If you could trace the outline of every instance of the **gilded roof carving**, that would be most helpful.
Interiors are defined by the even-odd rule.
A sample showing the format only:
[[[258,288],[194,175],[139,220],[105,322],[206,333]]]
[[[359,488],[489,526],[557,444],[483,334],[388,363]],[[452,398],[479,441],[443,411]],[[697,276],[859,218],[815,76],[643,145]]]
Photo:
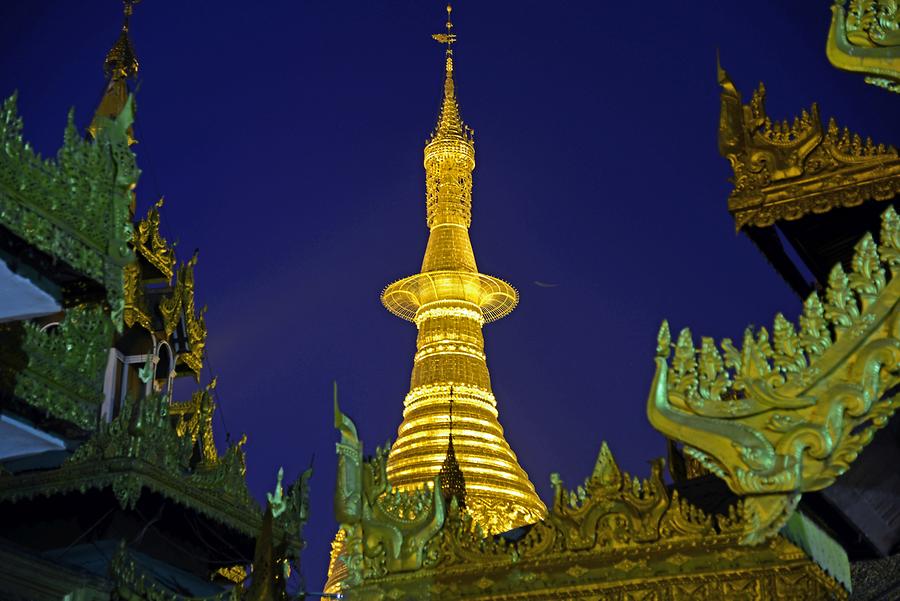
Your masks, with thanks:
[[[848,3],[844,0],[836,0],[832,7],[832,19],[826,46],[826,54],[833,65],[843,70],[865,74],[865,82],[893,92],[900,92],[900,14],[896,0],[852,0]]]
[[[655,377],[646,409],[652,425],[663,434],[685,444],[685,451],[724,480],[735,493],[744,497],[749,519],[743,523],[742,541],[752,544],[774,536],[792,514],[802,493],[825,488],[846,471],[877,430],[885,425],[900,404],[896,388],[900,380],[900,269],[900,219],[892,207],[884,212],[879,243],[869,233],[857,244],[848,274],[838,262],[832,269],[826,290],[808,296],[797,326],[778,313],[771,330],[747,328],[741,348],[726,338],[717,346],[713,339],[704,337],[696,349],[689,329],[682,330],[673,346],[667,323],[663,323],[658,340]]]
[[[170,281],[173,275],[176,260],[174,246],[170,246],[160,232],[160,209],[165,201],[161,198],[148,211],[146,217],[135,224],[131,243],[139,255],[160,271],[166,281]]]
[[[749,547],[738,544],[751,516],[739,501],[725,515],[709,516],[667,489],[662,480],[662,459],[654,462],[647,480],[622,473],[604,442],[593,471],[583,484],[569,491],[554,474],[554,503],[545,519],[533,525],[516,543],[500,537],[487,537],[472,516],[452,501],[440,526],[424,539],[423,550],[402,536],[390,545],[386,544],[385,534],[435,513],[428,503],[407,503],[413,512],[402,518],[387,516],[348,524],[344,519],[333,552],[328,591],[341,591],[349,599],[413,598],[460,599],[605,598],[617,595],[686,595],[692,599],[720,599],[737,592],[751,593],[751,599],[845,599],[848,592],[806,557],[803,551],[780,536],[765,545]],[[336,500],[343,508],[357,500],[365,506],[366,486],[353,490],[342,465]],[[356,447],[349,428],[341,427],[343,435],[337,451],[342,462],[349,456],[345,445]],[[411,493],[392,490],[380,492],[401,498]],[[379,464],[384,460],[376,456],[362,466]]]
[[[773,121],[765,112],[765,88],[761,83],[747,104],[743,104],[740,94],[724,70],[719,67],[719,83],[722,89],[719,131],[719,151],[729,161],[734,172],[733,187],[727,203],[738,230],[746,226],[767,227],[780,220],[796,220],[809,213],[822,213],[837,207],[856,206],[867,200],[889,200],[900,190],[900,159],[895,149],[838,127],[833,118],[824,126],[815,103],[789,123]]]
[[[166,337],[171,337],[178,326],[180,320],[184,319],[185,334],[187,338],[187,351],[179,353],[176,358],[176,365],[184,365],[193,372],[198,379],[202,368],[207,334],[207,330],[204,316],[206,311],[205,305],[198,313],[195,306],[194,297],[194,270],[197,260],[197,253],[177,270],[175,289],[170,296],[160,301],[159,308],[163,318]]]

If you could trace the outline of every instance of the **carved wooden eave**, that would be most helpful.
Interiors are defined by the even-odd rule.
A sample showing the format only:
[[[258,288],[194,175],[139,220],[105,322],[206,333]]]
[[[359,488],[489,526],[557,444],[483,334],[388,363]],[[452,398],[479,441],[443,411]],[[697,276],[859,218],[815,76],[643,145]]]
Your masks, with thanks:
[[[166,396],[154,395],[138,400],[129,400],[119,415],[96,432],[57,469],[0,474],[0,501],[17,502],[41,496],[46,497],[80,491],[110,489],[123,509],[133,508],[146,489],[176,502],[248,536],[256,537],[262,523],[262,512],[250,495],[245,478],[244,437],[219,456],[213,444],[209,421],[214,407],[207,388],[185,404],[171,404]],[[305,520],[304,491],[292,489],[289,493],[291,508],[278,523],[278,537],[286,539],[291,547],[300,550],[299,529],[294,527],[301,519]],[[190,427],[195,406],[199,409],[196,433]],[[194,450],[199,442],[202,456],[196,462]],[[170,413],[170,406],[175,409],[175,418]]]
[[[729,197],[728,206],[738,230],[748,226],[767,227],[781,220],[795,220],[811,213],[823,213],[835,208],[855,206],[869,200],[889,200],[900,191],[900,159],[896,150],[837,127],[833,118],[823,127],[816,104],[791,122],[773,122],[765,113],[765,89],[761,83],[746,105],[725,71],[719,68],[719,82],[722,88],[719,130],[719,151],[732,165],[734,187]]]
[[[651,424],[669,438],[685,443],[685,451],[726,482],[733,492],[743,497],[751,519],[746,520],[743,541],[751,544],[775,535],[792,514],[802,493],[826,488],[847,470],[878,429],[884,426],[900,404],[900,276],[900,218],[891,206],[883,214],[879,244],[868,233],[857,245],[849,274],[837,263],[831,272],[826,290],[808,296],[797,327],[778,313],[770,335],[766,328],[746,329],[741,349],[725,338],[718,347],[712,338],[703,338],[699,349],[695,348],[689,329],[683,329],[673,347],[666,322],[661,329],[657,349],[657,370],[646,407]]]
[[[895,2],[882,0],[856,0],[845,10],[845,0],[837,0],[832,7],[832,18],[825,51],[829,60],[835,67],[846,71],[865,74],[865,82],[894,92],[900,92],[900,35],[898,31],[900,21]]]

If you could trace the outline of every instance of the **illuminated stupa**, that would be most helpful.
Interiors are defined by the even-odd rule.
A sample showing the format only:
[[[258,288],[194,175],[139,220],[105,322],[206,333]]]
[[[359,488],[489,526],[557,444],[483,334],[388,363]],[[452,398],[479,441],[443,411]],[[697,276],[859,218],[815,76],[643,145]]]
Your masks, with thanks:
[[[452,45],[455,41],[448,7],[447,32],[432,36],[446,46],[446,72],[443,101],[438,123],[423,152],[426,175],[426,218],[430,234],[420,272],[389,285],[382,294],[382,302],[389,311],[416,324],[418,335],[410,388],[404,403],[404,418],[389,457],[387,471],[391,485],[404,490],[434,481],[447,457],[450,430],[451,390],[452,386],[454,418],[453,448],[465,480],[467,509],[485,532],[496,533],[539,520],[547,511],[504,437],[487,368],[482,325],[508,315],[517,304],[518,294],[510,284],[478,271],[468,232],[471,223],[472,173],[475,165],[473,132],[461,119],[454,89]]]

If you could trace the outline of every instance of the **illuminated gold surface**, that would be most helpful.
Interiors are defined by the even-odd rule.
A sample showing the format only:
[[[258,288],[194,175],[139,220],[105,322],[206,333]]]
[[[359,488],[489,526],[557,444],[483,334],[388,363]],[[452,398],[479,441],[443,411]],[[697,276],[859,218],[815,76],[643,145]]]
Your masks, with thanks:
[[[471,223],[472,177],[475,161],[473,133],[461,119],[454,89],[452,44],[456,39],[451,30],[448,7],[447,33],[433,36],[447,47],[443,103],[437,125],[424,150],[426,178],[426,220],[430,234],[420,273],[397,281],[386,288],[381,299],[388,311],[417,324],[418,337],[410,390],[405,399],[404,419],[398,430],[398,438],[389,455],[387,473],[392,486],[408,490],[434,481],[446,456],[449,434],[450,387],[454,389],[454,449],[466,482],[467,508],[485,532],[496,533],[539,520],[547,511],[502,434],[487,367],[482,325],[511,313],[519,298],[514,288],[502,280],[478,272],[468,230]]]
[[[137,254],[143,257],[160,272],[166,282],[170,282],[173,275],[176,261],[174,249],[162,236],[160,230],[160,209],[165,201],[161,198],[149,209],[146,217],[136,223],[132,237],[131,243]]]
[[[766,227],[783,220],[795,220],[812,213],[823,213],[835,208],[855,206],[869,200],[887,201],[900,191],[900,159],[896,150],[839,127],[832,118],[824,125],[815,103],[792,121],[774,122],[765,110],[765,87],[761,84],[753,93],[748,104],[743,104],[741,95],[725,71],[720,67],[717,75],[721,89],[721,109],[719,125],[719,151],[730,163],[734,172],[734,187],[728,198],[728,206],[738,230],[747,226]]]
[[[124,0],[124,14],[123,23],[119,37],[107,54],[104,64],[104,70],[107,80],[107,87],[88,130],[91,137],[95,139],[103,118],[115,119],[122,111],[129,95],[126,79],[136,79],[139,65],[129,34],[129,24],[135,0]],[[129,144],[134,142],[132,127],[128,127]]]
[[[163,319],[166,338],[171,336],[178,326],[179,321],[183,319],[188,345],[187,351],[177,354],[176,361],[176,367],[185,366],[195,374],[195,378],[199,381],[199,376],[203,363],[207,333],[205,319],[206,305],[198,312],[195,307],[194,296],[194,270],[197,260],[196,252],[191,259],[177,270],[175,289],[170,296],[161,300],[159,306]]]
[[[838,0],[832,7],[833,15],[826,46],[826,55],[833,65],[843,70],[865,74],[865,82],[894,92],[900,92],[900,15],[896,0],[852,0],[845,11],[845,0]]]
[[[739,500],[721,514],[709,515],[668,489],[662,479],[663,460],[653,461],[649,479],[634,478],[620,470],[607,446],[603,443],[592,474],[575,489],[566,489],[557,474],[551,476],[555,496],[549,514],[513,543],[498,537],[485,538],[473,525],[471,517],[451,505],[442,526],[425,540],[424,551],[405,543],[392,547],[387,533],[409,521],[386,514],[380,519],[361,522],[352,535],[335,537],[332,575],[342,570],[340,585],[330,577],[328,591],[340,591],[344,599],[362,601],[413,599],[498,601],[560,599],[624,601],[798,601],[847,600],[850,568],[840,550],[832,562],[820,564],[784,537],[778,536],[764,544],[746,547],[738,542],[752,515]],[[408,498],[401,505],[415,508],[412,516],[427,515],[427,509]],[[365,492],[357,489],[344,506],[365,503]],[[384,547],[399,549],[394,561]],[[378,457],[367,463],[377,472]]]

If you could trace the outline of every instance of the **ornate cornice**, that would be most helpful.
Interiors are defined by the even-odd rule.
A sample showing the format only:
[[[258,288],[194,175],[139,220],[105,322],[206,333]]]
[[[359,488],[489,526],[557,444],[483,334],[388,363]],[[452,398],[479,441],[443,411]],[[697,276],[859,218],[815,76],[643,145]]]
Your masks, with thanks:
[[[145,488],[174,500],[249,536],[256,536],[261,526],[261,511],[247,490],[243,447],[246,437],[219,455],[212,444],[210,420],[214,406],[207,387],[187,403],[170,404],[166,396],[155,395],[139,400],[128,400],[121,413],[108,424],[104,424],[59,469],[0,475],[0,500],[15,501],[88,489],[111,489],[124,509],[133,507]],[[285,505],[287,509],[278,522],[279,537],[286,537],[291,547],[301,549],[299,525],[305,519],[307,510],[305,496],[306,474],[286,495]]]
[[[826,46],[827,57],[834,66],[840,69],[864,74],[866,83],[878,86],[893,92],[900,92],[900,13],[896,2],[892,0],[851,0],[845,10],[846,0],[837,0],[832,7],[832,19]]]
[[[867,200],[889,200],[900,191],[900,158],[894,148],[872,142],[837,126],[833,118],[823,127],[816,104],[791,122],[773,122],[765,112],[765,89],[761,83],[748,104],[742,104],[741,96],[723,69],[719,68],[719,82],[722,88],[719,130],[719,151],[729,161],[734,172],[733,187],[728,204],[738,230],[748,226],[767,227],[780,220],[795,220],[811,213],[822,213],[838,207],[856,206]]]
[[[200,474],[196,477],[187,476],[181,477],[162,467],[143,459],[128,457],[112,457],[81,461],[76,464],[67,464],[57,470],[0,475],[0,500],[16,502],[42,496],[49,496],[90,489],[111,489],[123,507],[133,507],[144,488],[162,495],[199,512],[250,537],[257,536],[261,522],[261,512],[242,494],[223,489],[221,480],[212,474]]]
[[[725,338],[718,347],[712,338],[703,338],[699,349],[695,348],[689,329],[681,330],[672,353],[668,326],[664,321],[657,345],[656,374],[646,408],[651,424],[664,435],[684,443],[687,452],[724,480],[735,493],[744,497],[749,516],[743,527],[743,542],[752,543],[773,536],[790,517],[802,493],[825,488],[846,471],[877,430],[885,425],[900,404],[896,388],[900,379],[900,247],[900,219],[892,207],[883,214],[879,244],[868,233],[857,245],[849,274],[838,263],[831,272],[825,292],[808,296],[797,327],[780,314],[776,315],[771,336],[766,328],[746,329],[741,349]]]
[[[0,201],[0,225],[39,250],[63,262],[105,288],[114,323],[120,328],[123,306],[122,268],[134,257],[126,244],[130,236],[129,211],[133,189],[140,173],[128,145],[128,130],[133,120],[131,96],[116,119],[100,118],[105,125],[95,141],[87,142],[78,134],[70,111],[62,147],[54,160],[43,160],[22,138],[22,121],[16,110],[16,96],[12,95],[0,108]]]

